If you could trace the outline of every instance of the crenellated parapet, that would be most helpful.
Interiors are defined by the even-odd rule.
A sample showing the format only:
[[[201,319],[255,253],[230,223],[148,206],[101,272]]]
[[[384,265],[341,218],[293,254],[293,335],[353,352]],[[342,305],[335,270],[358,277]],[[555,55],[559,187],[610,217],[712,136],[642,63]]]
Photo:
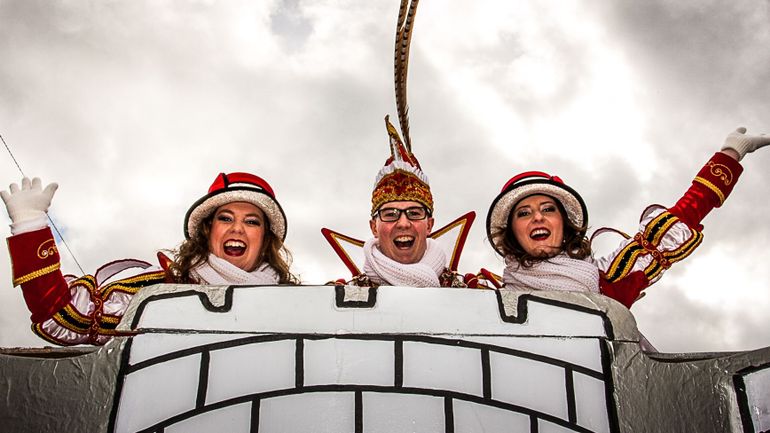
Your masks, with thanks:
[[[464,289],[381,287],[376,289],[345,286],[220,287],[160,284],[137,294],[118,329],[125,335],[97,349],[51,349],[48,355],[6,352],[0,358],[8,389],[1,421],[32,431],[237,431],[252,432],[299,431],[360,432],[424,431],[431,432],[491,431],[639,432],[644,431],[766,431],[770,426],[768,394],[770,387],[770,347],[752,352],[709,354],[659,354],[644,352],[633,316],[621,305],[600,295],[557,292],[522,292]]]

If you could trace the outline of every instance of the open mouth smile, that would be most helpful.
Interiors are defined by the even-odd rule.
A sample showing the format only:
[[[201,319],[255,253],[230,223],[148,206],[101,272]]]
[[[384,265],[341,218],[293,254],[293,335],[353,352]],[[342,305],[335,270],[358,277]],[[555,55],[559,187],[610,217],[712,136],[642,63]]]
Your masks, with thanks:
[[[413,246],[415,239],[413,236],[402,235],[395,238],[393,242],[397,249],[404,250],[411,248]]]
[[[246,245],[244,242],[237,240],[229,240],[224,243],[224,249],[223,247],[224,253],[228,256],[232,256],[236,257],[241,256],[245,253],[246,249]]]
[[[534,230],[530,233],[530,238],[536,241],[542,241],[548,239],[552,233],[548,230],[543,228],[539,228]]]

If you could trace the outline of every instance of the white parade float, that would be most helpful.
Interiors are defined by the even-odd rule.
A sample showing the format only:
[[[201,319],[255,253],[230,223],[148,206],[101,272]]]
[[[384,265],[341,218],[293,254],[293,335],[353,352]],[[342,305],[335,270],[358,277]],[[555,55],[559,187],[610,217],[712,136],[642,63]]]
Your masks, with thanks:
[[[770,348],[738,353],[696,354],[657,354],[643,352],[633,316],[625,307],[601,295],[469,289],[329,286],[231,287],[160,285],[144,289],[136,296],[118,329],[125,334],[98,348],[29,350],[3,350],[0,360],[3,380],[2,431],[151,432],[401,432],[631,432],[654,431],[758,432],[770,430]]]

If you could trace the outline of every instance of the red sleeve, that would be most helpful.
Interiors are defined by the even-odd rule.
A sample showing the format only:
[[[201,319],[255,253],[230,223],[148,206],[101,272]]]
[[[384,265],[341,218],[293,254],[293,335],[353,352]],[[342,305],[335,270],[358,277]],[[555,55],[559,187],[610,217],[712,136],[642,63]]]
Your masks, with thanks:
[[[69,303],[71,296],[68,286],[60,270],[60,256],[50,229],[46,228],[9,237],[7,241],[12,263],[13,286],[21,285],[24,298],[29,310],[32,314],[31,319],[32,323],[40,323],[50,318]]]
[[[649,281],[643,271],[636,271],[631,273],[617,281],[612,283],[607,280],[604,274],[600,279],[600,292],[604,295],[614,299],[630,309],[633,303],[638,300],[643,290],[650,285]]]
[[[690,187],[685,193],[669,211],[692,228],[702,231],[701,221],[713,208],[720,207],[729,195],[743,170],[742,166],[736,160],[718,151],[703,167],[695,177]]]

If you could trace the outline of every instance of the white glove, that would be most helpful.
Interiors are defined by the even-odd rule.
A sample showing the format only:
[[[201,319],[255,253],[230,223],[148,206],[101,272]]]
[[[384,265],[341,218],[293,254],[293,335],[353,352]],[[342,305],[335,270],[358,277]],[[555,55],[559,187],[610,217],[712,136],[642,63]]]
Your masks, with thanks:
[[[7,211],[12,223],[11,225],[12,233],[17,234],[18,232],[17,228],[27,226],[31,223],[36,223],[42,221],[43,226],[45,226],[45,217],[53,196],[59,185],[55,183],[50,184],[43,190],[41,186],[41,180],[38,178],[33,178],[31,182],[29,178],[23,177],[21,184],[21,188],[16,184],[11,184],[8,191],[0,191],[0,196],[5,204]]]
[[[746,135],[746,127],[739,127],[728,135],[721,150],[732,149],[736,151],[739,156],[738,160],[740,161],[746,154],[754,151],[759,148],[770,145],[770,135],[765,134],[753,135]]]

